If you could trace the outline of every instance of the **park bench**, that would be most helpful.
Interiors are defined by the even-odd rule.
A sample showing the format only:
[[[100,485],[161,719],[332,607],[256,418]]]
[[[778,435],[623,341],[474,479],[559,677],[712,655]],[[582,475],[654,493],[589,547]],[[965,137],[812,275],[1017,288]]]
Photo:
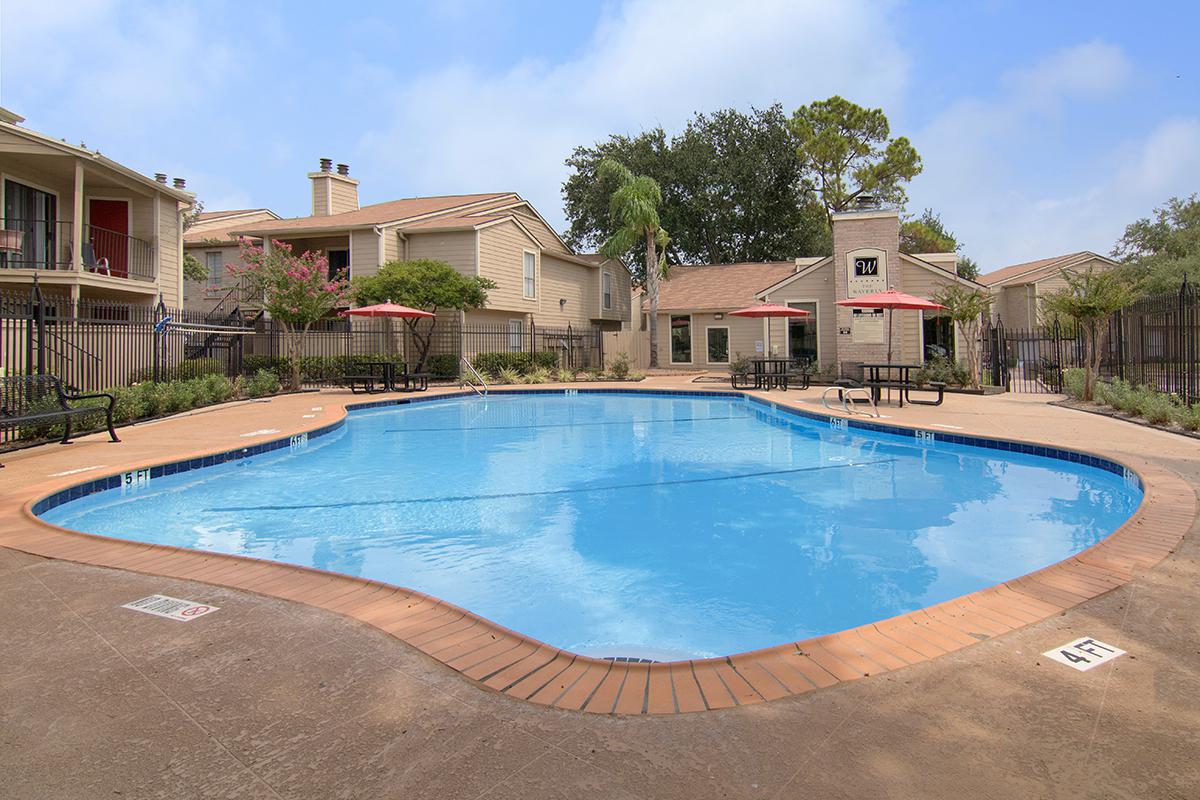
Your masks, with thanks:
[[[58,377],[51,375],[26,375],[24,376],[0,377],[0,429],[10,429],[16,432],[33,424],[62,421],[65,430],[60,444],[70,444],[73,432],[73,422],[76,417],[95,414],[101,411],[105,414],[107,430],[113,442],[120,442],[113,427],[113,408],[116,397],[107,393],[85,394],[67,392]],[[70,403],[92,399],[108,399],[106,406],[73,407]]]

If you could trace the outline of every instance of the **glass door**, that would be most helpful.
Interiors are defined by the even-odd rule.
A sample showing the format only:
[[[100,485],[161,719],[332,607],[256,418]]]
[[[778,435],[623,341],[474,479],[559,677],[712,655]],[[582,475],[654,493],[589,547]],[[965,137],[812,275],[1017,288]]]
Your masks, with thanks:
[[[21,251],[3,254],[5,266],[29,269],[54,269],[57,262],[56,195],[7,179],[4,182],[4,229],[21,233]]]

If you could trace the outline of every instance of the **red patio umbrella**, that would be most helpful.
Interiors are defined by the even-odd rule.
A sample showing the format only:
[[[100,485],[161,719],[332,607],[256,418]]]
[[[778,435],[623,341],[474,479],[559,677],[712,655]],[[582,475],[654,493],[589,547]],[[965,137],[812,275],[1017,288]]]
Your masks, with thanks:
[[[770,319],[777,317],[808,317],[812,313],[806,310],[768,303],[764,303],[757,305],[729,312],[731,316],[736,316],[754,318],[768,318],[766,354],[770,355]]]
[[[923,298],[890,289],[886,291],[836,301],[835,305],[858,308],[888,309],[887,362],[891,363],[892,353],[892,316],[895,309],[930,310],[946,309],[945,306]]]
[[[339,316],[391,317],[410,318],[433,318],[435,314],[422,310],[387,302],[385,303],[349,309],[339,312]]]

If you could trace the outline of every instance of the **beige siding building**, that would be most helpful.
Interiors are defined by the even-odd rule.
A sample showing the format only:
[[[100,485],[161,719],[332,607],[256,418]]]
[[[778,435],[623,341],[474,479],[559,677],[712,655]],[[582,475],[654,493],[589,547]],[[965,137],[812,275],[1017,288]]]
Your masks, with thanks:
[[[886,316],[870,310],[856,310],[836,305],[837,300],[890,288],[927,298],[949,283],[984,288],[955,274],[956,254],[909,254],[900,252],[900,219],[897,211],[875,210],[834,215],[832,256],[801,258],[783,262],[672,267],[660,290],[658,330],[659,365],[721,370],[739,357],[756,358],[769,354],[810,363],[827,372],[841,372],[846,364],[886,360]],[[920,363],[930,356],[962,354],[964,346],[948,319],[936,312],[896,311],[892,322],[893,362]],[[772,320],[731,316],[728,312],[765,302],[794,307],[810,312],[808,317]],[[859,274],[867,262],[870,274]]]
[[[320,169],[308,175],[312,183],[312,215],[299,218],[262,220],[232,227],[228,234],[252,236],[266,242],[283,241],[300,250],[321,251],[330,258],[331,270],[344,271],[350,278],[372,275],[388,261],[428,258],[444,261],[464,275],[486,277],[495,283],[485,309],[441,315],[467,323],[504,326],[516,336],[530,325],[592,327],[616,330],[628,325],[630,317],[630,274],[623,265],[588,254],[575,254],[529,203],[514,193],[503,193],[411,198],[360,207],[357,199],[358,181],[350,177],[348,166],[322,160]]]
[[[1008,266],[982,275],[979,280],[991,290],[993,296],[992,319],[1003,323],[1006,327],[1020,329],[1030,328],[1043,323],[1041,300],[1045,295],[1066,287],[1063,271],[1084,272],[1089,270],[1102,271],[1118,265],[1116,261],[1090,251],[1081,251],[1061,256]]]
[[[237,210],[201,212],[183,234],[185,254],[193,256],[207,271],[207,279],[203,281],[184,281],[184,303],[187,308],[208,311],[221,301],[237,282],[227,269],[228,264],[240,264],[240,252],[235,231],[244,226],[279,219],[278,215],[267,209],[242,209]]]
[[[183,305],[182,250],[182,214],[195,200],[179,178],[169,187],[166,176],[146,177],[94,151],[24,128],[22,117],[0,107],[0,291],[26,291],[36,282],[44,294],[68,296],[75,300],[99,299],[149,305],[160,299],[172,308]]]

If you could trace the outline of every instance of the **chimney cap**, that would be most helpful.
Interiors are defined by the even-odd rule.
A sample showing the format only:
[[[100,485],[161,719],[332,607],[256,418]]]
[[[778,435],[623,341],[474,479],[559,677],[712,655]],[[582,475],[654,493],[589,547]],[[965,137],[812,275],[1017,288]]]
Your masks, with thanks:
[[[166,173],[155,173],[155,179],[157,183],[163,184],[167,184],[168,177]]]
[[[349,166],[344,163],[337,163],[337,174],[344,176],[349,176]]]
[[[855,210],[878,210],[882,208],[882,204],[881,200],[877,195],[869,193],[865,193],[858,196],[855,200]]]
[[[331,158],[319,158],[320,170],[322,172],[330,172],[332,168],[332,163],[333,163]]]
[[[182,189],[186,188],[186,179],[179,177],[173,178],[173,187],[177,189]]]

